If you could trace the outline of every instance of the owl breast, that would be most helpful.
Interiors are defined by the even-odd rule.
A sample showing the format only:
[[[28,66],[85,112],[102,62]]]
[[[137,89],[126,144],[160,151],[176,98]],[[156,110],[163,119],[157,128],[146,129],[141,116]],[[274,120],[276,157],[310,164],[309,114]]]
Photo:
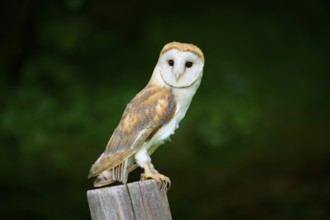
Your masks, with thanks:
[[[186,89],[185,91],[180,90],[173,90],[174,94],[175,94],[177,103],[176,107],[176,111],[173,118],[157,132],[157,134],[150,140],[153,141],[159,141],[162,143],[172,135],[179,126],[180,121],[183,119],[190,105],[192,99],[200,83],[200,80],[199,80],[190,89]]]
[[[188,106],[187,107],[187,108],[183,108],[178,104],[176,108],[176,111],[173,118],[158,131],[152,138],[149,142],[145,143],[145,145],[144,147],[148,149],[156,145],[157,146],[164,143],[165,140],[169,139],[169,138],[175,131],[179,126],[180,121],[182,120],[186,113]]]
[[[180,89],[173,89],[173,92],[176,98],[176,110],[173,118],[168,121],[164,126],[160,128],[157,132],[149,141],[144,143],[144,144],[141,148],[135,155],[136,162],[141,166],[142,166],[143,161],[149,161],[150,159],[149,155],[151,154],[172,135],[179,126],[178,126],[180,122],[184,117],[190,105],[192,99],[196,91],[200,84],[200,78],[195,84],[188,88],[184,90]]]

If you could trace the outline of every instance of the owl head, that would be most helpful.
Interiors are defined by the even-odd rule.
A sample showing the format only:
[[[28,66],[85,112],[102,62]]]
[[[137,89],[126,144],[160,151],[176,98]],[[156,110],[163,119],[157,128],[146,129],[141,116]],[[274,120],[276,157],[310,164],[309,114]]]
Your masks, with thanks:
[[[204,57],[202,52],[197,46],[190,44],[176,42],[172,42],[165,45],[161,51],[160,56],[153,75],[157,74],[152,78],[157,78],[158,83],[166,84],[167,86],[175,88],[186,88],[191,86],[197,82],[199,82],[202,76],[204,63]]]

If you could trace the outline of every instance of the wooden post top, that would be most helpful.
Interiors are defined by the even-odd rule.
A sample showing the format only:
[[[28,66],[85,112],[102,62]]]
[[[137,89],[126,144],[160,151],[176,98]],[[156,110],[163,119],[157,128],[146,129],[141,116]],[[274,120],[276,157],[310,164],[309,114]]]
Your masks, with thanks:
[[[95,189],[86,191],[91,214],[92,220],[136,220],[134,219],[143,220],[143,219],[150,220],[154,219],[167,220],[171,220],[172,218],[165,189],[161,190],[155,180],[148,180],[146,181],[142,181],[130,183],[126,185],[122,185]]]

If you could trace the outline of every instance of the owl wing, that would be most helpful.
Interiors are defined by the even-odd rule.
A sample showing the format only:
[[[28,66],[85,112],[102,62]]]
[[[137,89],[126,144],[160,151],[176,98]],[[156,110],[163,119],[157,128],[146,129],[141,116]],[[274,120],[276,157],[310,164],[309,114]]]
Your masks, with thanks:
[[[119,124],[115,130],[108,143],[105,151],[94,164],[90,170],[89,177],[96,176],[107,170],[110,170],[119,166],[140,149],[144,143],[150,140],[155,133],[173,117],[176,105],[173,93],[170,89],[148,86],[137,94],[127,106]]]

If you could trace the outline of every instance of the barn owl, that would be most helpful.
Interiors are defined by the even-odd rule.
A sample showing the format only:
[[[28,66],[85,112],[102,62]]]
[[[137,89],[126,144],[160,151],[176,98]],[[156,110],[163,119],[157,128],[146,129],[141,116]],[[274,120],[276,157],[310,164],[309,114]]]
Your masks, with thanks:
[[[169,178],[161,174],[156,170],[151,162],[150,156],[178,127],[179,122],[183,119],[194,95],[200,84],[203,73],[204,60],[204,56],[202,52],[197,46],[190,44],[176,42],[172,42],[165,45],[161,51],[160,56],[147,86],[135,96],[127,106],[119,123],[108,142],[105,150],[92,166],[88,178],[97,176],[93,186],[98,187],[113,183],[115,181],[126,183],[129,173],[139,166],[145,170],[141,176],[141,180],[154,179],[162,186],[168,189],[171,183]]]

